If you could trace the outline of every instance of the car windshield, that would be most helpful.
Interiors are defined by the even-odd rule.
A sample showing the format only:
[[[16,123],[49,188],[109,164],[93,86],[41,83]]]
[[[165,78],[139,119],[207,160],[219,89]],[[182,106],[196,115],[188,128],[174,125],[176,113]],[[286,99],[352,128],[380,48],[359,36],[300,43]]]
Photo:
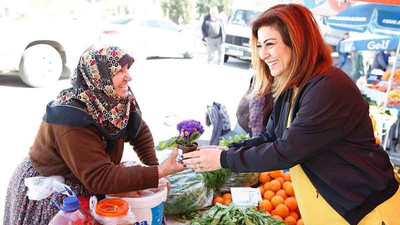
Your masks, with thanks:
[[[232,24],[247,26],[249,26],[254,19],[258,16],[260,12],[253,11],[249,10],[237,10],[234,15],[231,21]]]

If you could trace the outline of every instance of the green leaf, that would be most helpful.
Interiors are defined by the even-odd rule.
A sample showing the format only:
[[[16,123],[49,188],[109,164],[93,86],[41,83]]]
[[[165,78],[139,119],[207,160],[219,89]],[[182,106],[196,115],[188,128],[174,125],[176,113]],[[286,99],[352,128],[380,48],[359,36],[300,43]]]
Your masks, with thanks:
[[[240,135],[235,135],[232,137],[231,137],[228,139],[223,138],[223,139],[219,141],[219,145],[222,146],[228,146],[234,143],[238,142],[242,140],[246,140],[250,139],[250,135],[249,134],[243,135],[245,134],[238,134]]]
[[[172,147],[176,145],[176,137],[174,137],[164,141],[160,141],[158,145],[156,146],[156,150],[163,150],[169,147]]]
[[[189,145],[192,145],[195,141],[196,140],[200,137],[200,133],[199,132],[195,132],[189,137],[188,141]]]
[[[206,172],[202,172],[202,174],[204,177],[206,187],[210,189],[216,190],[224,185],[227,177],[230,173],[230,171],[226,169],[220,169],[218,170]]]

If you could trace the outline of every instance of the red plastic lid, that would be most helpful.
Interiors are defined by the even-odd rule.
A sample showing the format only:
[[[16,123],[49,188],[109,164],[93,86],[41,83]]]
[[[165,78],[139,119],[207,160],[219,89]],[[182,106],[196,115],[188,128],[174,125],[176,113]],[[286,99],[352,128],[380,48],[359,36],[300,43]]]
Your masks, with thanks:
[[[127,214],[129,207],[128,203],[124,200],[119,198],[111,198],[109,199],[105,199],[97,203],[96,208],[96,214],[100,216],[109,217],[115,217]]]
[[[81,203],[80,202],[80,207],[86,210],[89,210],[89,201],[88,199],[81,196],[76,197],[78,198]]]

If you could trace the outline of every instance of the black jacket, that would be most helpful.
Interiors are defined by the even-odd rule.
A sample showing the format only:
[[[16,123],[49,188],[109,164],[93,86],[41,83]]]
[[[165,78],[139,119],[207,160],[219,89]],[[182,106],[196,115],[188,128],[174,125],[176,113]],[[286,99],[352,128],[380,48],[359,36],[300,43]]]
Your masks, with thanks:
[[[381,50],[377,52],[374,58],[372,66],[373,69],[380,69],[384,71],[386,71],[386,70],[388,63],[388,57],[385,57],[385,53]]]
[[[235,145],[221,154],[221,166],[230,169],[234,172],[255,172],[268,171],[287,168],[300,164],[306,174],[317,190],[331,206],[351,224],[357,224],[361,219],[378,205],[393,196],[399,186],[394,177],[391,163],[387,154],[375,141],[372,125],[369,115],[369,105],[353,82],[344,72],[334,67],[324,74],[313,77],[299,91],[293,103],[291,127],[286,128],[290,102],[290,89],[275,100],[274,108],[267,125],[267,130],[258,137]]]
[[[208,32],[208,25],[211,20],[211,18],[209,14],[204,17],[203,22],[201,27],[203,38],[202,37],[203,41],[205,38],[209,37]],[[220,37],[223,43],[225,40],[225,35],[226,37],[224,25],[221,19],[218,19],[218,20],[220,24]]]

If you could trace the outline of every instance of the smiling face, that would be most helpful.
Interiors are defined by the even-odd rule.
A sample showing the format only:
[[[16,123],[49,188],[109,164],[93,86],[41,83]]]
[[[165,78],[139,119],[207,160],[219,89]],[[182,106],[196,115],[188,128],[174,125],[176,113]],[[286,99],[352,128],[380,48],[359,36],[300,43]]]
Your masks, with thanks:
[[[128,82],[132,80],[132,79],[129,73],[128,66],[130,65],[126,64],[127,65],[123,66],[121,70],[115,74],[115,75],[112,79],[113,84],[118,96],[122,98],[126,98],[128,96],[129,92],[128,86]]]
[[[262,26],[257,30],[258,41],[257,46],[259,51],[259,55],[260,59],[266,63],[270,71],[271,75],[275,77],[281,75],[289,70],[289,66],[292,58],[292,53],[290,48],[284,43],[281,35],[278,31],[274,26]]]

